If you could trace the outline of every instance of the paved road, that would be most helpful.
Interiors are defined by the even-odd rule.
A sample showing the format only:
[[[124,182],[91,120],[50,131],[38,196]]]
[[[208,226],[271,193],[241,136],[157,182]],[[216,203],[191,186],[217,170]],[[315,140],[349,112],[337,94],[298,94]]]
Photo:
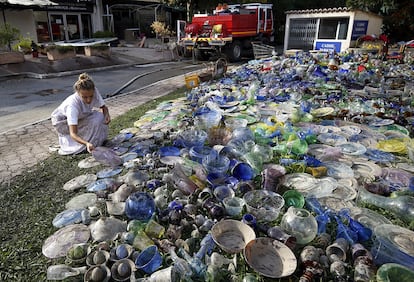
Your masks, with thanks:
[[[2,91],[0,93],[0,133],[4,133],[8,131],[26,126],[43,120],[49,118],[51,112],[69,95],[73,92],[73,83],[77,80],[78,74],[68,75],[69,76],[42,79],[28,78],[18,78],[6,80],[1,82]],[[170,62],[146,64],[129,66],[122,68],[112,69],[100,71],[89,71],[98,88],[104,97],[127,92],[139,89],[160,80],[190,72],[200,68],[203,65],[194,65],[188,62]]]

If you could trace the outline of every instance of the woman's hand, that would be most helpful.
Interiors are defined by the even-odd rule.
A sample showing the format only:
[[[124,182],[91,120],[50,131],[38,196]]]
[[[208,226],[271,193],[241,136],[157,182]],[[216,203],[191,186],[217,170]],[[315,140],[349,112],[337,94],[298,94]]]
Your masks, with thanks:
[[[89,143],[86,143],[86,147],[88,152],[91,153],[92,153],[92,152],[95,148],[95,146],[91,143],[87,142]]]
[[[101,107],[102,112],[104,116],[104,122],[105,124],[109,124],[111,121],[111,119],[108,108],[105,105]]]
[[[111,118],[109,114],[110,113],[108,113],[104,115],[104,122],[105,124],[109,124],[111,122]]]

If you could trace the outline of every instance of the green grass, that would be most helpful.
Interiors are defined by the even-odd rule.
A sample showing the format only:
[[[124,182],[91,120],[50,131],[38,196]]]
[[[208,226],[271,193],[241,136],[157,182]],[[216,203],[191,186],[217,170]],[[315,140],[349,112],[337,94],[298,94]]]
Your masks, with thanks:
[[[89,169],[80,169],[77,165],[80,160],[84,159],[86,155],[70,156],[64,157],[54,154],[28,170],[24,174],[14,177],[9,183],[5,183],[0,186],[0,231],[1,237],[0,262],[0,281],[45,281],[47,266],[64,263],[64,259],[48,259],[42,253],[42,246],[45,240],[57,230],[52,224],[52,221],[57,214],[65,209],[66,202],[78,193],[62,190],[63,185],[72,178],[87,173],[95,173],[103,167],[97,167]],[[147,111],[154,108],[160,102],[182,97],[185,89],[181,88],[161,98],[151,101],[128,112],[114,119],[110,125],[110,137],[116,136],[122,128],[133,127],[133,122],[137,120]]]

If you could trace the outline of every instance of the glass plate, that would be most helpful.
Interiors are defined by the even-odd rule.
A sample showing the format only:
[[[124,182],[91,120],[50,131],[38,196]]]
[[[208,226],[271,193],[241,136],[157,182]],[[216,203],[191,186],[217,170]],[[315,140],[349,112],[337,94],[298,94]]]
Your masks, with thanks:
[[[378,141],[377,148],[382,151],[392,153],[404,153],[406,150],[406,142],[400,139],[390,139],[386,140],[382,140]]]
[[[357,134],[359,134],[361,132],[361,128],[359,126],[355,125],[345,125],[340,127],[341,132],[347,136],[351,136]]]
[[[353,219],[359,222],[372,230],[374,230],[376,226],[383,224],[391,224],[391,221],[387,219],[387,218],[380,214],[367,208],[354,207],[349,209],[350,210],[350,214]]]
[[[336,212],[337,212],[344,208],[350,208],[355,207],[355,203],[354,205],[353,201],[347,201],[343,199],[333,198],[335,197],[327,196],[329,197],[324,197],[317,199],[320,201],[321,205],[326,207]]]
[[[73,191],[87,186],[91,183],[97,180],[97,176],[94,174],[83,174],[72,179],[65,183],[63,187],[63,190],[69,191]]]
[[[122,168],[120,167],[116,168],[106,168],[99,171],[96,174],[98,178],[108,178],[119,174],[120,172],[121,174]]]
[[[292,187],[299,191],[306,191],[312,188],[318,181],[316,178],[309,174],[305,173],[294,173],[286,175],[285,176],[284,185],[287,187]]]
[[[337,147],[339,147],[341,149],[342,153],[349,155],[361,155],[365,153],[367,149],[366,148],[365,146],[359,143],[351,142],[347,142],[342,144],[337,145]]]
[[[87,225],[80,224],[73,224],[62,228],[58,230],[52,235],[46,239],[42,247],[42,253],[47,257],[52,259],[66,256],[69,249],[75,244],[79,244],[88,242],[90,235],[90,231]]]
[[[72,209],[87,208],[96,204],[97,200],[97,195],[94,193],[84,193],[74,197],[65,204],[65,208],[68,209]]]
[[[369,159],[380,163],[384,163],[391,162],[395,160],[395,156],[393,154],[379,150],[375,149],[367,149],[367,150],[364,155],[369,158]]]
[[[392,168],[383,168],[381,177],[385,180],[391,183],[398,184],[403,185],[401,186],[407,187],[409,186],[410,178],[412,178],[413,174],[409,172],[403,170]]]
[[[334,178],[353,178],[354,176],[354,172],[352,168],[346,164],[342,162],[332,161],[328,161],[330,162],[326,162],[322,163],[327,167],[327,175]]]
[[[390,119],[376,119],[372,121],[369,124],[369,126],[373,126],[376,127],[390,125],[394,123],[394,120]]]
[[[395,246],[401,251],[409,255],[414,257],[414,231],[407,229],[397,225],[389,224],[384,224],[377,226],[374,230],[375,235],[382,238],[386,240]]]
[[[102,164],[96,160],[93,156],[90,156],[86,158],[80,161],[79,160],[78,167],[84,169],[91,168]]]
[[[347,141],[347,139],[343,136],[338,134],[330,133],[322,133],[317,136],[318,141],[322,142],[321,143],[333,146],[335,146],[346,143]]]
[[[326,116],[331,114],[336,110],[332,107],[322,107],[320,108],[311,110],[311,114],[316,117],[321,117]]]
[[[356,174],[356,178],[362,177],[363,178],[370,179],[374,179],[380,177],[382,174],[382,168],[378,165],[370,161],[366,161],[358,160],[359,161],[354,161],[352,168],[354,171],[355,176]]]

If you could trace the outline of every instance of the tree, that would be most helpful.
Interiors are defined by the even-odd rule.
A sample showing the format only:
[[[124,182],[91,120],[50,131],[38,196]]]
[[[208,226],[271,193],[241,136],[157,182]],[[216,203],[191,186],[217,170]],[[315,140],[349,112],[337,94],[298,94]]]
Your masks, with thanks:
[[[9,49],[7,50],[11,50],[11,43],[19,38],[20,33],[19,29],[16,28],[7,23],[4,24],[4,25],[0,27],[0,47],[5,47],[5,46]]]
[[[406,41],[414,39],[414,2],[411,0],[347,0],[347,6],[353,8],[369,11],[384,16],[383,31],[389,36],[391,40],[396,42],[401,41]]]

